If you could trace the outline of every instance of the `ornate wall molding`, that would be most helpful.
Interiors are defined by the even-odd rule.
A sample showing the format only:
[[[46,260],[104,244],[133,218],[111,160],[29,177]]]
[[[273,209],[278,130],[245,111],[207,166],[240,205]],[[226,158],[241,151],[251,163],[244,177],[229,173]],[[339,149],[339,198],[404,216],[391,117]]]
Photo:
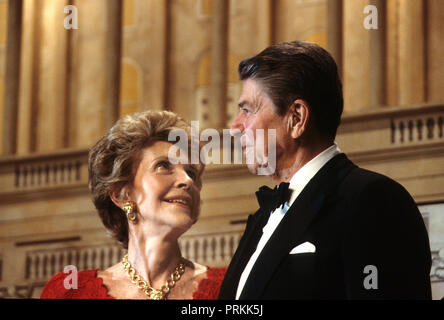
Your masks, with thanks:
[[[432,264],[431,273],[430,278],[431,276],[431,282],[444,282],[444,248],[440,249],[442,250],[436,251],[432,251]]]

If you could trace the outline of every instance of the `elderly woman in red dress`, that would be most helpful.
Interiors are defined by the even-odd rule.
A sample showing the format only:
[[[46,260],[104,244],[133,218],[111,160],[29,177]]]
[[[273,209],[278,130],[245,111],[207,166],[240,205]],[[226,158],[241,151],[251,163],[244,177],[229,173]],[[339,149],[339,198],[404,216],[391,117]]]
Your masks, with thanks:
[[[117,122],[113,128],[89,151],[89,184],[95,206],[104,225],[113,236],[128,252],[119,263],[105,270],[84,270],[78,272],[77,289],[65,289],[64,281],[68,274],[61,272],[54,276],[46,285],[40,298],[68,299],[73,298],[90,299],[216,299],[226,268],[212,268],[184,259],[181,254],[177,239],[197,221],[200,209],[201,176],[205,165],[189,164],[188,157],[181,159],[182,152],[167,138],[173,130],[185,130],[191,143],[190,128],[188,124],[175,114],[167,111],[147,111],[126,116]]]

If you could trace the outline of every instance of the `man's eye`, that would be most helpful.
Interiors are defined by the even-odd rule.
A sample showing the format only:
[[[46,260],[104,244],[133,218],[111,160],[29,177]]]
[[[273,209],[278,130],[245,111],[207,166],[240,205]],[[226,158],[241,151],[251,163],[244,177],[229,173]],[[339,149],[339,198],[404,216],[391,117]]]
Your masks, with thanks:
[[[250,112],[250,110],[246,108],[242,108],[241,111],[245,114],[249,114]]]

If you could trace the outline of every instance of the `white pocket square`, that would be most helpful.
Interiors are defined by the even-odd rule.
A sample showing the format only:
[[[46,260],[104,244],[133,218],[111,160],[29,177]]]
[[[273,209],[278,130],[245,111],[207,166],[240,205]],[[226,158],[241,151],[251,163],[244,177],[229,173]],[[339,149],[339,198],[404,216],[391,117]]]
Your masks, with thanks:
[[[312,243],[308,242],[305,242],[295,247],[291,250],[289,254],[293,254],[308,253],[312,253],[316,252],[316,248]]]

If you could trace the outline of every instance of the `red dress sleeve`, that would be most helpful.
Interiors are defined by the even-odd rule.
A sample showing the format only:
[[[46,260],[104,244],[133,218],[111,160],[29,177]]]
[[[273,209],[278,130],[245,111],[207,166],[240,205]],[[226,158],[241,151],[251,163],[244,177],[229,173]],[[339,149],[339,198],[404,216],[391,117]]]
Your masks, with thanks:
[[[41,294],[41,299],[114,299],[113,297],[107,294],[107,290],[105,286],[103,286],[103,279],[97,277],[97,272],[99,269],[93,270],[83,270],[77,272],[77,288],[65,288],[65,278],[70,275],[63,272],[60,272],[52,277],[45,286]],[[75,284],[71,280],[70,282],[71,286]]]
[[[215,268],[207,267],[207,277],[203,279],[199,282],[197,290],[193,294],[193,299],[198,300],[214,300],[218,299],[220,288],[226,272],[228,268]]]

